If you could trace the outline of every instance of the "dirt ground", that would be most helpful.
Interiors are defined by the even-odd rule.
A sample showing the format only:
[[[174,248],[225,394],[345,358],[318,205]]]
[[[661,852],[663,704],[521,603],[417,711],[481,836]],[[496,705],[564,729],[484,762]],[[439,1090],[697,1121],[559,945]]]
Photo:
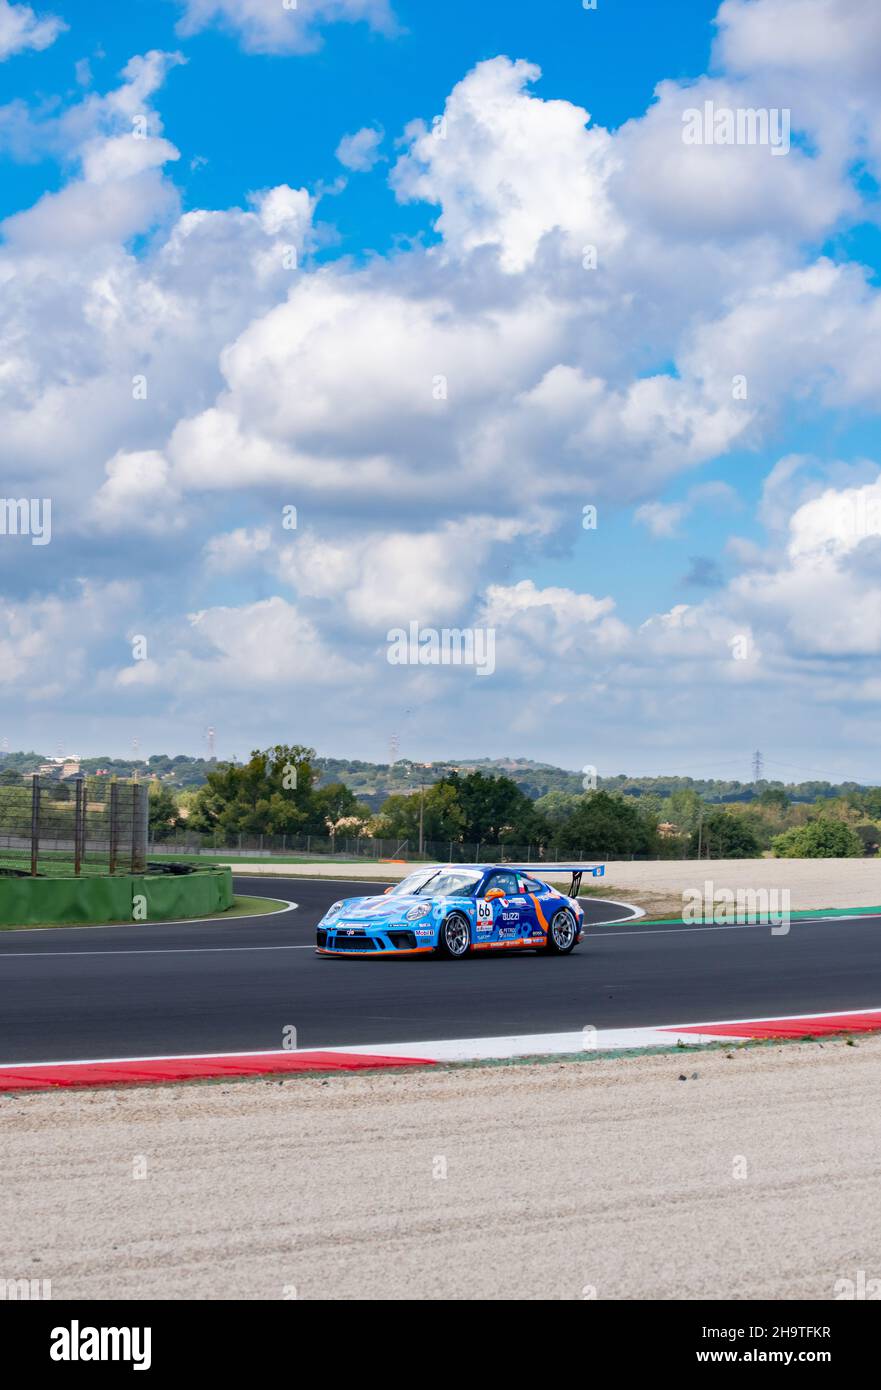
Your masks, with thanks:
[[[673,915],[656,909],[674,903],[673,912],[681,913],[683,893],[704,892],[707,880],[713,885],[711,892],[726,889],[789,890],[791,910],[801,910],[881,905],[881,859],[837,859],[795,860],[766,858],[742,860],[626,862],[607,863],[605,876],[595,884],[604,896],[623,899],[644,907],[650,916]]]
[[[15,1094],[0,1097],[0,1237],[3,1278],[51,1279],[53,1297],[323,1299],[833,1298],[881,1275],[881,1038],[862,1038],[852,1047],[842,1041],[562,1062],[109,1091]]]

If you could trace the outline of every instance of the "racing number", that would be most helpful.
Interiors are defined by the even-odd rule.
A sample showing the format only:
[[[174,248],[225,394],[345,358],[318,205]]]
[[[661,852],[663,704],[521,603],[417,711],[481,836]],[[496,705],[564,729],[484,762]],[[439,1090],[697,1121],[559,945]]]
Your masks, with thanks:
[[[478,899],[476,906],[476,919],[478,924],[492,923],[493,919],[493,912],[492,903],[484,899]]]

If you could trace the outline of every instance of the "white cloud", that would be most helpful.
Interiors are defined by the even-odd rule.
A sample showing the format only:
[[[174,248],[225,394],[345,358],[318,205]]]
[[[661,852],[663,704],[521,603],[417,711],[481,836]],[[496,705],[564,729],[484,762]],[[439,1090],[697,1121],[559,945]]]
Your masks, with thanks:
[[[843,172],[854,155],[868,160],[876,175],[881,169],[881,122],[878,115],[877,93],[881,70],[881,11],[869,0],[748,0],[724,0],[717,17],[719,33],[714,48],[713,60],[778,99],[785,93],[785,104],[792,108],[797,127],[806,132],[824,160],[837,161]]]
[[[704,80],[687,88],[669,82],[659,85],[656,102],[642,118],[628,122],[616,136],[615,147],[620,159],[620,171],[610,182],[610,191],[625,216],[650,224],[657,234],[668,234],[686,242],[716,237],[725,242],[744,237],[791,236],[814,239],[833,228],[844,213],[854,213],[860,200],[843,179],[837,161],[810,157],[794,145],[784,157],[774,157],[768,145],[690,145],[683,143],[683,114],[691,108],[702,110],[707,100],[727,109],[754,109],[760,104],[753,93],[716,80]]]
[[[407,130],[408,146],[392,173],[392,184],[401,201],[423,200],[443,206],[436,225],[449,255],[464,255],[482,246],[498,247],[503,268],[510,272],[522,271],[533,259],[543,236],[559,227],[574,242],[612,246],[621,235],[604,187],[615,161],[612,138],[603,129],[585,129],[590,117],[585,110],[566,101],[543,101],[527,91],[542,75],[538,66],[500,57],[481,63],[454,88],[446,103],[442,124],[413,123]]]
[[[320,28],[332,23],[365,21],[372,29],[388,33],[394,31],[394,20],[389,0],[304,0],[291,4],[278,0],[269,3],[265,0],[180,0],[186,9],[178,25],[179,34],[188,36],[215,25],[238,34],[246,51],[256,53],[280,53],[301,54],[311,52],[321,45]]]
[[[0,231],[8,244],[26,251],[42,252],[67,250],[78,253],[93,247],[122,244],[176,211],[179,195],[161,173],[163,165],[180,157],[174,145],[161,137],[161,122],[149,103],[170,69],[183,61],[180,55],[155,51],[131,59],[122,72],[123,82],[103,97],[92,93],[58,117],[32,119],[14,107],[14,145],[22,151],[51,151],[81,166],[81,177],[72,180],[56,193],[45,193],[33,206],[0,222]]]
[[[17,53],[27,50],[43,50],[50,46],[60,34],[68,27],[61,18],[55,16],[39,17],[29,5],[12,3],[8,0],[0,0],[0,62]]]
[[[367,172],[373,168],[380,159],[380,148],[385,134],[381,128],[364,127],[342,138],[336,150],[336,157],[345,167],[355,172]]]
[[[749,73],[769,68],[781,71],[810,73],[847,86],[856,78],[874,79],[881,75],[881,10],[866,0],[723,0],[716,21],[719,31],[714,58],[734,72]]]
[[[705,505],[729,509],[737,507],[737,494],[731,486],[720,481],[693,486],[681,501],[672,503],[653,501],[639,506],[634,513],[634,519],[645,526],[657,538],[671,538],[677,535],[683,521],[698,508]]]
[[[208,689],[216,682],[222,686],[248,690],[263,686],[321,686],[352,675],[356,669],[343,657],[324,645],[314,624],[281,597],[275,596],[249,605],[210,608],[191,615],[190,621],[193,635],[206,650],[197,654],[183,649],[175,659],[169,674],[176,674],[188,688]]]
[[[784,694],[803,699],[805,720],[846,685],[847,665],[875,659],[880,638],[875,536],[853,539],[837,520],[839,503],[865,509],[875,482],[863,461],[827,474],[821,460],[782,459],[767,480],[761,509],[772,543],[732,538],[727,551],[740,573],[694,606],[629,594],[626,625],[614,603],[629,583],[626,558],[600,582],[542,585],[527,577],[544,551],[561,560],[586,502],[635,506],[637,523],[657,535],[681,534],[700,507],[735,508],[728,486],[679,481],[730,451],[768,446],[796,409],[803,425],[827,412],[878,412],[879,292],[861,268],[813,258],[803,243],[866,215],[848,172],[869,127],[858,37],[842,59],[855,76],[859,120],[824,119],[844,81],[807,46],[798,60],[799,95],[814,83],[804,128],[820,135],[780,160],[764,150],[690,150],[681,143],[681,108],[704,94],[731,101],[775,97],[780,48],[742,29],[727,72],[694,84],[662,84],[650,112],[613,133],[592,126],[581,105],[536,96],[537,68],[499,56],[467,73],[448,96],[440,128],[411,124],[392,181],[400,199],[426,199],[439,210],[437,246],[312,268],[314,194],[285,184],[253,193],[245,207],[180,214],[166,170],[178,155],[154,108],[154,95],[176,56],[153,54],[131,61],[117,90],[41,118],[18,106],[0,111],[0,134],[25,157],[50,152],[75,170],[67,185],[5,223],[0,258],[0,384],[8,490],[50,492],[79,542],[87,531],[101,555],[136,533],[130,564],[149,563],[163,536],[177,536],[177,566],[157,575],[151,663],[108,663],[93,632],[78,669],[97,669],[133,702],[164,699],[204,723],[209,700],[250,728],[290,716],[289,690],[301,691],[296,713],[329,743],[347,715],[385,729],[415,689],[442,752],[466,727],[477,742],[520,731],[538,742],[619,726],[622,748],[697,726],[709,708],[732,739]],[[495,624],[499,634],[499,670],[478,702],[468,686],[392,671],[382,657],[383,631],[412,619],[433,625]],[[234,21],[250,46],[300,43],[317,12],[229,6],[190,6],[191,25]],[[791,12],[762,1],[724,7],[720,42],[760,12],[791,24]],[[280,537],[271,518],[296,503],[303,530]],[[8,660],[19,670],[27,625],[45,622],[27,607]],[[154,235],[136,257],[125,242],[143,230]],[[730,643],[748,636],[749,660],[733,661]],[[148,401],[132,400],[134,374],[146,376]],[[132,140],[132,116],[147,114],[145,139]],[[749,383],[745,401],[731,389],[738,374]],[[266,695],[254,713],[251,684]],[[191,623],[182,608],[205,605]]]
[[[271,550],[272,536],[268,527],[252,529],[242,528],[211,538],[203,548],[206,570],[210,572],[231,573],[250,567]]]
[[[178,205],[177,194],[155,170],[118,181],[111,181],[95,186],[84,181],[72,183],[56,194],[45,194],[31,209],[13,215],[0,224],[0,229],[8,244],[33,252],[49,252],[59,249],[75,252],[88,250],[101,245],[114,246],[153,226],[157,220],[174,212]]]
[[[680,524],[686,514],[686,506],[681,503],[666,504],[659,502],[650,502],[642,505],[636,509],[635,516],[636,521],[646,526],[652,535],[659,538],[670,538],[676,535]]]
[[[185,523],[180,496],[170,482],[168,462],[158,451],[151,450],[132,453],[119,451],[106,465],[107,480],[94,498],[93,519],[99,527],[111,530],[135,530],[161,535],[184,528]]]
[[[94,507],[103,529],[131,524],[130,493],[137,490],[132,458],[158,458],[177,420],[217,393],[219,352],[256,314],[282,297],[310,240],[314,200],[306,190],[281,185],[252,194],[249,210],[195,211],[176,218],[178,194],[159,166],[177,157],[150,100],[180,56],[154,52],[128,62],[121,83],[105,95],[93,94],[49,120],[31,122],[31,133],[42,149],[81,166],[81,174],[2,225],[6,243],[0,246],[0,379],[7,474],[30,489],[39,482],[82,525],[90,525]],[[150,229],[162,218],[171,224],[137,257],[124,247],[130,236]],[[134,378],[145,377],[147,400],[133,400]],[[183,508],[169,517],[173,529],[182,524]],[[167,479],[168,496],[178,501],[173,480]]]
[[[19,702],[26,696],[34,700],[62,699],[76,685],[93,677],[93,653],[111,631],[121,633],[138,600],[137,585],[119,580],[103,583],[80,580],[72,592],[40,596],[17,602],[6,599],[0,607],[0,691],[14,695]]]
[[[532,580],[523,580],[512,586],[489,585],[481,612],[482,619],[489,625],[508,625],[514,620],[536,619],[531,626],[533,636],[544,641],[550,640],[553,634],[551,628],[588,625],[592,627],[598,620],[611,614],[614,608],[614,600],[609,597],[598,599],[589,594],[580,594],[558,586],[539,590]],[[570,643],[577,640],[578,634],[570,630]]]
[[[516,523],[496,517],[470,515],[432,532],[414,528],[407,531],[391,530],[330,542],[307,530],[282,552],[276,571],[304,597],[334,600],[343,606],[350,622],[366,634],[376,635],[388,627],[416,621],[430,626],[452,623],[477,591],[494,547],[503,551],[524,541],[541,527],[525,518]]]
[[[657,638],[683,662],[726,659],[726,644],[737,635],[748,635],[752,647],[746,662],[733,660],[726,670],[731,679],[762,676],[790,680],[801,664],[808,668],[815,696],[840,676],[836,665],[846,658],[858,659],[881,656],[881,476],[875,467],[873,481],[860,486],[828,487],[797,506],[786,519],[783,551],[776,544],[766,553],[741,551],[740,558],[747,567],[727,587],[699,606],[682,606],[645,624],[641,632]],[[795,473],[796,459],[780,460],[778,479]],[[773,515],[776,525],[783,527],[782,511],[776,506]],[[858,672],[853,674],[855,692],[864,679]]]

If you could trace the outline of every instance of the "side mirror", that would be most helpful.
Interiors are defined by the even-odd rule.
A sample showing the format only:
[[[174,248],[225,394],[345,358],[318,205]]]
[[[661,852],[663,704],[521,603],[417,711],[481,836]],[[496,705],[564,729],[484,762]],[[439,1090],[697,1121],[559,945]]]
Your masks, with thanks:
[[[394,886],[395,885],[389,885],[384,891],[384,895],[385,895],[389,894]]]
[[[484,895],[486,900],[490,900],[503,897],[505,895],[503,890],[499,888],[492,888]]]

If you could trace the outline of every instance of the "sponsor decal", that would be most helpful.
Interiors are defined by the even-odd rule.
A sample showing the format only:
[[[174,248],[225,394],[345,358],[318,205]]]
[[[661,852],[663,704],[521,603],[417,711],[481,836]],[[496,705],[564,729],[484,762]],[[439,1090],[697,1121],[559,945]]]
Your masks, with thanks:
[[[476,917],[478,925],[487,922],[491,923],[493,919],[493,912],[492,903],[484,899],[478,899],[476,905]]]

